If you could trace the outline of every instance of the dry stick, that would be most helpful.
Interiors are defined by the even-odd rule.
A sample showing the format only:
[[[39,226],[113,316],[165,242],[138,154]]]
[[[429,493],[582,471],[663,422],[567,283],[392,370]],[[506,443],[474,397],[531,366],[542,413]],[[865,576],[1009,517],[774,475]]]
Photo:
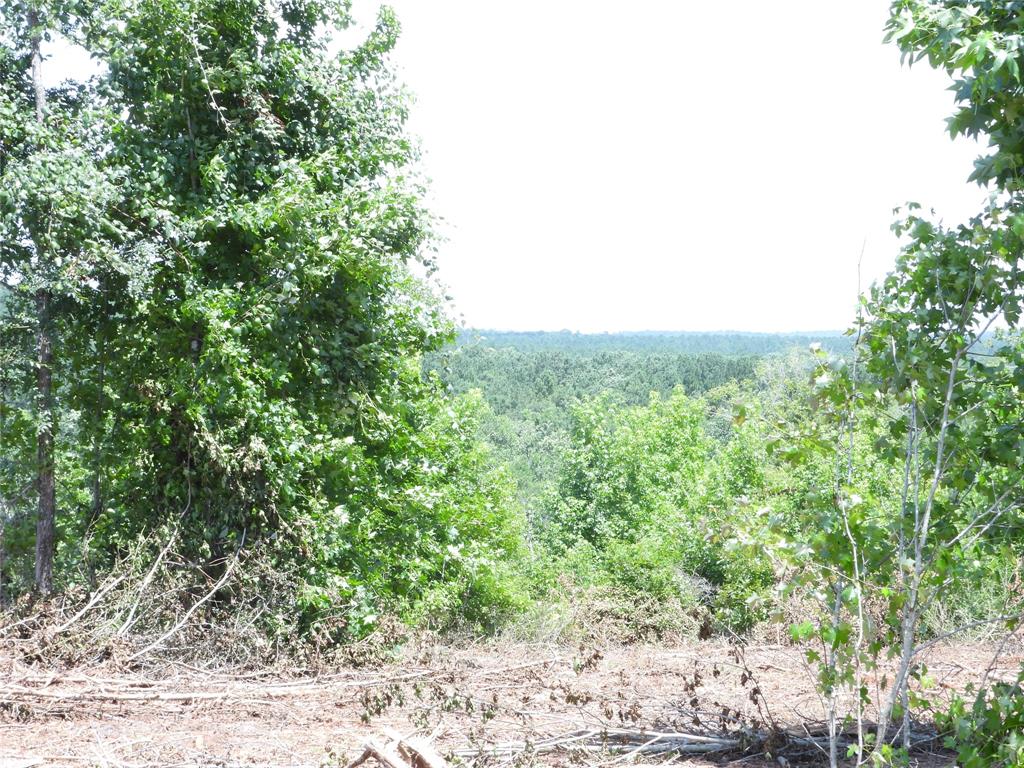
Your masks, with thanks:
[[[90,756],[67,754],[43,754],[32,758],[41,761],[48,761],[54,764],[62,764],[69,762],[96,763],[96,757]],[[277,764],[248,762],[242,763],[219,762],[216,764],[222,768],[319,768],[315,765],[298,763],[284,766]],[[127,768],[195,768],[196,763],[191,761],[178,763],[158,762],[135,763],[131,764],[120,761],[115,761],[117,765]],[[108,757],[105,762],[112,762]]]
[[[129,657],[127,661],[132,661],[147,654],[160,646],[181,629],[195,611],[221,589],[233,571],[245,543],[246,531],[243,530],[241,541],[233,559],[221,577],[210,591],[188,609],[180,621],[167,632],[155,641]]]
[[[405,748],[414,758],[413,762],[421,768],[448,768],[447,762],[425,741],[418,739],[411,738],[401,741],[401,746]]]
[[[436,752],[428,742],[411,737],[405,737],[391,729],[385,728],[384,733],[396,743],[400,754],[407,758],[414,768],[448,768],[447,762]]]
[[[574,744],[574,749],[588,752],[601,753],[620,746],[633,746],[631,745],[610,745],[598,740],[593,743],[581,743],[583,739],[570,739],[562,742],[529,745],[525,744],[496,747],[488,749],[470,749],[456,750],[454,754],[461,757],[470,757],[481,754],[504,755],[520,754],[529,750],[535,754],[542,754],[558,751],[568,744]],[[649,746],[641,745],[630,752],[634,755],[675,753],[684,754],[708,754],[718,752],[728,752],[739,748],[741,741],[733,739],[723,739],[712,742],[695,743],[686,739],[672,740],[662,740],[658,743],[653,743]]]
[[[248,701],[284,698],[335,688],[367,688],[418,679],[428,675],[428,670],[391,677],[320,684],[308,679],[271,685],[247,685],[190,691],[171,691],[154,689],[141,691],[137,688],[146,682],[129,681],[123,686],[129,690],[111,690],[111,684],[119,681],[111,679],[99,688],[73,691],[46,691],[38,688],[15,685],[0,686],[0,700],[12,700],[18,697],[76,701],[99,701],[120,702],[214,700],[228,699]]]
[[[649,747],[659,741],[663,738],[661,734],[657,734],[651,739],[635,749],[618,757],[606,764],[613,765],[627,760],[641,753],[645,748]]]
[[[364,746],[364,750],[358,758],[349,764],[347,768],[355,768],[363,763],[368,759],[372,757],[391,768],[412,768],[402,757],[388,747],[380,745],[371,739]]]
[[[545,666],[557,663],[564,662],[563,658],[558,656],[548,658],[536,661],[532,661],[504,667],[483,670],[478,676],[488,676],[540,666]]]
[[[164,557],[169,550],[176,537],[177,531],[176,528],[169,537],[167,542],[158,555],[139,588],[135,599],[132,604],[127,617],[116,633],[117,636],[122,637],[125,635],[134,623],[135,614],[146,590],[154,578],[158,568]]]
[[[61,625],[55,630],[55,635],[65,631],[81,618],[111,590],[126,579],[127,575],[123,574],[110,582],[96,592],[86,605],[68,620]]]
[[[27,625],[42,618],[40,614],[35,614],[0,628],[0,638],[4,637],[9,633],[18,627]]]
[[[621,743],[610,746],[644,746],[647,741],[655,737],[664,744],[658,744],[660,752],[662,746],[678,749],[680,747],[693,747],[695,751],[712,751],[726,749],[733,749],[739,746],[740,741],[734,738],[709,736],[684,732],[672,732],[603,728],[578,731],[559,737],[554,737],[536,742],[531,745],[534,750],[549,751],[571,744],[578,744],[587,740],[596,740],[601,748],[609,746],[609,741]],[[491,750],[504,751],[525,751],[526,745],[518,743],[505,743],[491,746]],[[459,750],[455,754],[473,754],[481,750]]]
[[[63,701],[99,701],[118,702],[173,701],[218,700],[231,696],[231,691],[202,691],[182,692],[160,691],[121,693],[116,692],[94,691],[75,692],[67,691],[50,691],[19,686],[5,686],[0,689],[0,701],[13,701],[23,698],[36,698]]]

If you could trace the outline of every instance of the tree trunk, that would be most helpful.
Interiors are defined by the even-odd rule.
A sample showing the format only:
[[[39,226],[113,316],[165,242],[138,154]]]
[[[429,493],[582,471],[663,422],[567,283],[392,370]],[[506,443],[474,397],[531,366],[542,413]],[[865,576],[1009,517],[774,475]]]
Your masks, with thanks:
[[[55,544],[55,519],[56,513],[54,459],[54,409],[52,379],[53,344],[50,317],[50,296],[47,288],[39,288],[36,292],[37,338],[37,359],[36,398],[38,422],[37,431],[37,474],[38,508],[35,557],[35,588],[42,595],[50,594],[53,588],[53,564]],[[35,99],[35,118],[41,125],[45,119],[46,94],[42,81],[41,31],[38,11],[33,7],[28,13],[31,41],[31,74]],[[37,253],[40,267],[44,268],[45,254]]]
[[[55,545],[55,522],[56,512],[54,458],[54,410],[52,386],[52,344],[49,311],[50,296],[45,289],[40,289],[36,295],[37,319],[39,323],[37,346],[37,394],[39,418],[37,437],[37,463],[38,509],[35,557],[35,585],[38,592],[45,595],[53,590],[53,564]]]
[[[93,439],[93,471],[92,506],[89,524],[90,528],[99,519],[103,507],[102,478],[105,404],[105,380],[106,346],[105,329],[101,328],[97,329],[98,339],[97,384],[98,390],[95,429]],[[104,285],[101,280],[101,290]]]

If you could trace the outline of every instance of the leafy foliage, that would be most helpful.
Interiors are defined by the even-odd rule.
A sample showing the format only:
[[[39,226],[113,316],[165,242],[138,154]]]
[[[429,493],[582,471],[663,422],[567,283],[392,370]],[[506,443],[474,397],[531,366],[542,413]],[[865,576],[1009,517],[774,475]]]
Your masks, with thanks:
[[[476,442],[477,400],[446,398],[437,379],[421,373],[420,356],[441,346],[453,333],[429,285],[412,275],[413,263],[432,269],[430,220],[415,173],[416,151],[404,131],[407,99],[386,68],[399,26],[388,9],[363,44],[334,55],[324,33],[349,25],[346,3],[224,3],[208,1],[112,0],[91,6],[45,9],[44,23],[73,37],[105,66],[94,83],[52,91],[44,136],[31,124],[22,35],[2,49],[0,135],[4,145],[0,273],[9,292],[5,330],[15,341],[33,329],[29,300],[40,279],[57,298],[59,435],[60,573],[66,583],[105,567],[156,531],[175,538],[178,556],[202,573],[217,576],[241,547],[259,551],[293,579],[300,624],[330,621],[337,637],[364,633],[384,609],[435,622],[456,618],[487,625],[510,603],[495,573],[515,556],[520,538],[507,486]],[[28,341],[4,396],[4,499],[16,508],[8,516],[16,528],[29,522],[18,493],[32,474]],[[11,570],[25,564],[17,532],[5,539]],[[21,18],[17,3],[5,9],[6,19]]]
[[[708,404],[677,389],[665,398],[653,393],[645,406],[615,406],[607,395],[582,402],[572,409],[573,427],[557,481],[544,497],[534,525],[546,566],[539,570],[541,588],[567,575],[577,586],[611,587],[638,600],[654,600],[665,606],[680,605],[689,609],[692,623],[709,625],[714,618],[735,629],[746,629],[759,617],[748,609],[748,599],[772,584],[771,570],[752,566],[724,546],[723,525],[726,511],[759,480],[750,453],[754,443],[749,430],[738,429],[720,445],[708,437],[705,427],[709,420]]]
[[[518,481],[521,500],[529,509],[536,509],[545,490],[556,481],[572,427],[572,408],[575,402],[609,393],[616,405],[644,405],[653,391],[667,397],[677,385],[694,396],[733,381],[751,379],[758,358],[707,352],[696,353],[669,351],[677,340],[676,336],[538,334],[498,334],[493,347],[491,333],[480,339],[472,332],[462,332],[456,346],[427,358],[426,365],[435,369],[457,394],[479,387],[493,412],[484,422],[484,436],[495,447],[496,455],[511,468]],[[731,337],[702,337],[702,345],[728,347]],[[658,340],[665,348],[648,345],[649,337]],[[782,342],[767,336],[769,346]]]
[[[946,746],[957,750],[957,764],[966,768],[987,768],[994,765],[1003,768],[1018,768],[1024,764],[1024,673],[1014,682],[999,682],[978,691],[972,702],[955,695],[946,712],[940,712],[936,718],[938,727],[947,733]]]
[[[893,228],[904,242],[895,270],[864,297],[852,360],[829,360],[823,351],[815,374],[816,408],[809,422],[789,425],[779,443],[786,458],[806,465],[820,462],[821,470],[795,527],[768,506],[765,511],[770,551],[794,574],[791,581],[816,598],[817,616],[793,626],[796,640],[818,639],[822,650],[808,649],[808,661],[817,665],[831,736],[831,765],[837,765],[838,689],[852,689],[859,738],[851,753],[863,762],[874,745],[874,758],[887,761],[893,754],[889,725],[897,719],[905,751],[910,743],[910,708],[919,703],[909,684],[917,673],[925,616],[953,585],[969,583],[983,561],[1015,557],[1011,547],[1020,528],[1022,447],[1020,392],[1024,360],[1019,335],[990,333],[997,320],[1013,331],[1020,321],[1022,294],[1018,263],[1022,249],[1018,169],[1021,131],[1013,103],[1020,98],[1020,10],[1017,3],[894,1],[888,35],[913,60],[926,59],[956,77],[955,91],[960,110],[949,122],[952,134],[987,135],[995,151],[979,160],[971,178],[996,189],[988,208],[965,224],[949,228],[921,215],[913,204]],[[880,709],[877,733],[865,734],[863,713],[870,700],[864,676],[887,648],[898,649],[898,670]],[[871,615],[870,605],[882,605],[881,616]]]

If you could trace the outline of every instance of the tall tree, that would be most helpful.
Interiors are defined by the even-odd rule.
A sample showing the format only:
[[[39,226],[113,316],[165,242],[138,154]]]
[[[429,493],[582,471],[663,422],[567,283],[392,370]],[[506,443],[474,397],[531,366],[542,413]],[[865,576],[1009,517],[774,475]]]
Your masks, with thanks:
[[[53,347],[50,292],[48,286],[40,284],[35,293],[37,336],[36,379],[37,424],[37,476],[38,504],[35,555],[35,589],[42,594],[49,594],[53,588],[53,563],[55,543],[56,494],[54,471],[54,448],[55,414],[53,392]],[[46,91],[43,83],[42,54],[43,24],[38,4],[29,7],[26,20],[28,28],[35,117],[40,133],[45,131]],[[44,263],[49,257],[45,242],[36,241],[34,245],[37,259]]]
[[[123,228],[110,217],[118,194],[117,176],[109,157],[111,115],[95,91],[84,85],[68,85],[47,89],[43,80],[42,42],[52,32],[72,30],[77,23],[40,0],[29,3],[10,2],[0,6],[5,33],[0,42],[3,66],[0,70],[0,256],[0,277],[7,293],[7,313],[12,332],[32,330],[34,351],[23,363],[34,412],[34,483],[37,493],[34,579],[36,590],[45,595],[54,589],[54,560],[57,535],[57,477],[59,385],[56,375],[61,350],[60,328],[68,329],[88,307],[96,291],[97,277],[125,262]]]
[[[502,603],[492,574],[518,541],[503,479],[491,472],[473,437],[476,404],[447,400],[437,379],[423,373],[420,356],[451,337],[451,327],[430,287],[412,273],[414,263],[431,268],[431,222],[415,172],[417,150],[405,133],[406,99],[386,67],[399,27],[388,9],[361,45],[333,54],[329,35],[349,25],[348,3],[325,1],[116,0],[70,5],[42,21],[84,46],[103,66],[93,81],[47,89],[42,122],[34,114],[33,33],[24,5],[14,0],[2,6],[10,31],[0,55],[0,276],[10,293],[5,331],[18,341],[24,372],[6,397],[16,427],[0,435],[4,487],[16,488],[29,441],[24,416],[33,400],[52,412],[48,466],[56,466],[56,536],[39,528],[41,553],[56,538],[57,584],[78,568],[107,567],[155,536],[171,542],[198,582],[218,579],[236,559],[255,551],[288,586],[304,620],[341,613],[340,632],[363,632],[383,607],[459,613],[452,605]],[[42,371],[48,372],[50,400],[33,397]],[[29,334],[51,342],[44,360]]]
[[[398,22],[386,8],[364,42],[332,54],[330,35],[349,25],[348,3],[323,1],[109,0],[84,25],[83,41],[109,68],[104,77],[105,96],[122,116],[111,142],[110,159],[126,169],[122,216],[149,251],[149,273],[135,303],[122,301],[116,333],[105,332],[104,399],[112,410],[105,438],[115,459],[95,526],[100,547],[116,555],[139,536],[165,526],[178,540],[179,551],[205,575],[220,573],[241,546],[271,553],[313,611],[345,604],[353,617],[376,614],[380,602],[415,603],[444,577],[458,579],[452,552],[470,552],[466,538],[487,505],[507,513],[472,477],[466,417],[447,412],[438,382],[422,375],[419,356],[449,339],[452,329],[433,293],[409,269],[417,261],[431,270],[431,223],[415,173],[416,149],[405,133],[406,98],[389,73],[386,58],[397,40]],[[497,524],[479,535],[484,543],[508,531]],[[461,508],[438,501],[450,494],[460,495]]]

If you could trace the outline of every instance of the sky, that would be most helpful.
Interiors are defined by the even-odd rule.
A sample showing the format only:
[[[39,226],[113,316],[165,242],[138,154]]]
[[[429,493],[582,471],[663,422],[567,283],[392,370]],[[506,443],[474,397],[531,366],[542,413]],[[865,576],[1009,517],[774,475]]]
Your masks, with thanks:
[[[890,270],[899,247],[889,229],[895,206],[914,200],[955,223],[977,212],[987,195],[966,181],[980,146],[950,140],[944,124],[953,107],[948,78],[921,63],[908,71],[894,46],[881,43],[889,0],[731,0],[727,3],[690,0],[520,0],[514,4],[471,0],[391,0],[404,30],[394,57],[401,78],[416,96],[410,128],[422,141],[425,168],[432,181],[432,209],[446,219],[438,269],[467,325],[491,329],[613,331],[649,329],[777,331],[843,329],[853,320],[857,291]],[[378,3],[355,0],[354,7],[365,26],[373,21]]]
[[[896,47],[881,43],[889,0],[731,0],[727,3],[692,0],[521,0],[511,3],[453,0],[390,0],[404,29],[393,59],[400,78],[415,96],[409,129],[421,142],[432,211],[443,218],[438,275],[453,298],[454,314],[471,328],[581,331],[680,330],[805,331],[846,328],[853,318],[857,293],[891,269],[899,246],[889,230],[895,207],[913,199],[953,223],[977,212],[987,195],[966,180],[981,146],[948,138],[944,120],[954,109],[947,76],[921,65],[902,67]],[[380,2],[352,0],[359,24],[346,38],[368,31]],[[88,64],[61,48],[50,72],[84,71]]]

